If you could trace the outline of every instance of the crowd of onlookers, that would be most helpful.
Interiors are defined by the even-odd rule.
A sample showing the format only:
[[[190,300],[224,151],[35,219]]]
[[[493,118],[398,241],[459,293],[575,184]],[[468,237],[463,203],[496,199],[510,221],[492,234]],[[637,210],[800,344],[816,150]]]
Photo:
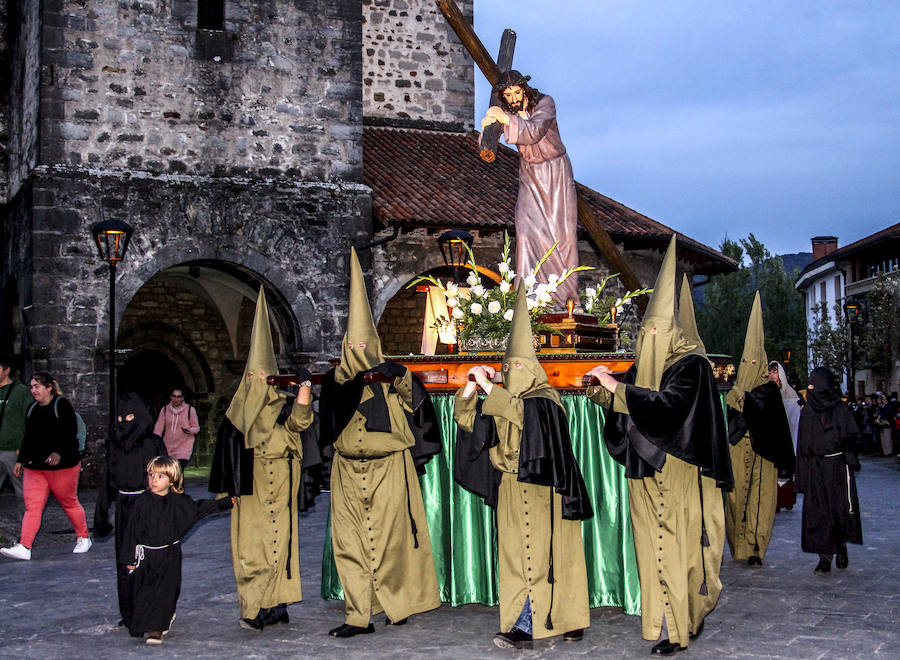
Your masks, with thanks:
[[[860,399],[848,393],[847,400],[848,405],[859,427],[862,431],[862,443],[861,452],[867,455],[886,456],[897,454],[900,461],[900,404],[897,391],[891,392],[889,396],[880,391],[873,394],[868,394]]]

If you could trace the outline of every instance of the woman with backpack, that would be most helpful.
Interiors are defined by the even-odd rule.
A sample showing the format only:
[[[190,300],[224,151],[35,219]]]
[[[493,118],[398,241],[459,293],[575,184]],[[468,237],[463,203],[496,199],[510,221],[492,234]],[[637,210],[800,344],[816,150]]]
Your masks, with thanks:
[[[14,467],[16,476],[23,476],[25,508],[19,543],[9,548],[0,549],[0,554],[15,559],[30,560],[32,544],[40,528],[43,511],[51,491],[75,529],[77,540],[73,553],[86,553],[92,545],[83,507],[78,499],[77,490],[81,464],[77,433],[76,414],[70,402],[64,398],[56,381],[48,372],[36,372],[30,382],[31,395],[35,400],[26,413],[25,431],[17,462]]]

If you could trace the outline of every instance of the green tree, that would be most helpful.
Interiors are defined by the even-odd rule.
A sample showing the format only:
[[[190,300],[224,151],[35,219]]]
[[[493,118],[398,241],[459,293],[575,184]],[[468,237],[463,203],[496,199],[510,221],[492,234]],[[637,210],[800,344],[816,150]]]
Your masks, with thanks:
[[[697,309],[698,327],[709,351],[728,354],[738,360],[743,350],[743,342],[755,291],[760,291],[766,337],[766,349],[769,359],[779,359],[782,346],[792,348],[792,361],[789,367],[802,377],[806,375],[806,336],[804,298],[793,286],[798,273],[785,271],[781,258],[771,254],[751,232],[747,238],[735,241],[725,238],[719,250],[741,264],[737,272],[715,276],[706,286],[704,303]]]
[[[808,343],[812,361],[811,367],[824,366],[837,375],[844,374],[848,362],[849,332],[841,314],[842,310],[840,305],[835,305],[833,312],[828,309],[827,303],[821,302],[815,306],[814,311],[816,320],[814,325],[811,329]],[[842,321],[832,324],[832,319],[833,314]]]
[[[900,325],[897,321],[900,316],[900,279],[895,275],[880,274],[873,287],[866,296],[868,303],[868,319],[860,327],[854,343],[855,368],[870,368],[885,378],[890,376],[900,355]]]

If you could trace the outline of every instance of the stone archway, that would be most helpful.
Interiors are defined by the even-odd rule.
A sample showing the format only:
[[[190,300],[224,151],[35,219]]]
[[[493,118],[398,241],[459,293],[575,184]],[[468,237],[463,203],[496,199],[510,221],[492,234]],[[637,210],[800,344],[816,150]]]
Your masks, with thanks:
[[[195,446],[194,461],[202,465],[210,458],[222,413],[238,384],[247,354],[259,287],[265,289],[269,310],[274,347],[282,367],[290,369],[300,360],[304,344],[301,328],[286,297],[266,278],[244,266],[222,260],[200,259],[174,264],[152,275],[132,295],[122,314],[118,330],[117,357],[121,392],[127,387],[139,391],[155,415],[166,402],[173,386],[184,389],[188,401],[197,409],[201,427]]]

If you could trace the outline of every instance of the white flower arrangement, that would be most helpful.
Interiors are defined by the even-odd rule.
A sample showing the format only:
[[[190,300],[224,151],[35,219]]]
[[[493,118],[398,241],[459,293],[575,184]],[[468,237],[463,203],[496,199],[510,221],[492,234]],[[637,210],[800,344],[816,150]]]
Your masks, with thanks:
[[[489,288],[484,285],[472,252],[468,247],[468,267],[471,271],[465,280],[470,290],[465,291],[452,282],[444,283],[432,276],[422,276],[409,283],[410,287],[423,282],[436,286],[444,293],[451,318],[458,322],[460,340],[464,341],[471,337],[482,337],[486,339],[503,339],[509,335],[517,293],[514,284],[516,274],[512,267],[510,250],[511,244],[509,236],[505,233],[503,254],[496,270],[502,275],[498,286]],[[540,330],[545,327],[537,320],[541,315],[550,311],[554,302],[553,294],[559,285],[575,272],[593,269],[585,266],[568,267],[562,274],[550,274],[547,283],[537,283],[543,265],[556,248],[555,243],[525,277],[527,301],[533,329]],[[435,323],[444,327],[451,321],[442,316]]]
[[[653,292],[653,288],[644,288],[626,292],[622,297],[617,297],[613,294],[604,295],[603,292],[607,284],[613,279],[619,276],[617,272],[604,278],[598,285],[586,287],[582,295],[582,305],[585,311],[594,315],[597,319],[600,325],[608,325],[612,319],[612,309],[615,308],[617,319],[621,318],[627,307],[633,303],[634,298]]]

